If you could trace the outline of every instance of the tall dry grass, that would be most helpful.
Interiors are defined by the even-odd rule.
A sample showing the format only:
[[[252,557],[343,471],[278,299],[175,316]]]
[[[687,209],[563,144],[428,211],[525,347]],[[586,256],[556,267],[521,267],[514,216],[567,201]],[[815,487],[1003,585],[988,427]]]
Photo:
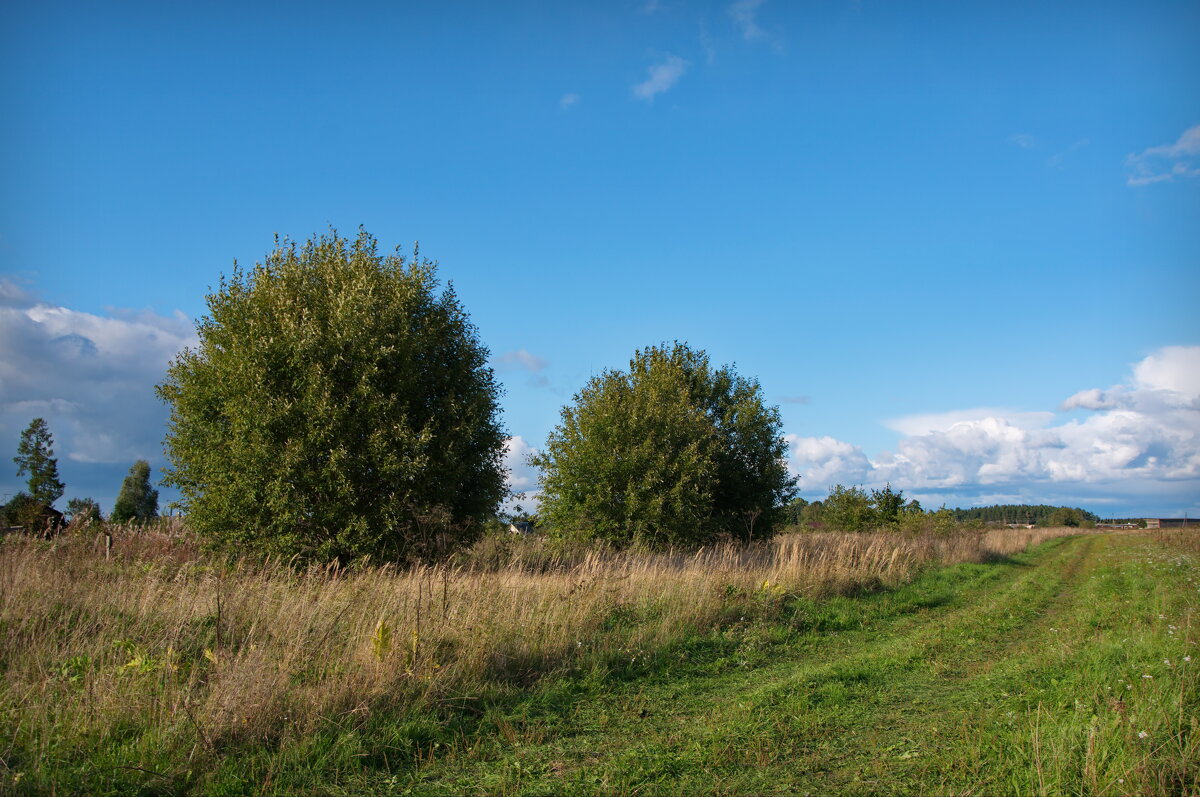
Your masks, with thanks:
[[[910,537],[893,534],[796,534],[751,547],[721,547],[651,554],[592,550],[556,554],[544,540],[488,540],[455,564],[402,570],[389,567],[295,569],[282,562],[222,561],[203,555],[189,533],[176,522],[151,530],[115,529],[110,552],[97,529],[44,542],[11,535],[0,542],[0,708],[8,718],[11,738],[0,738],[0,760],[17,749],[33,759],[66,742],[130,734],[195,756],[231,743],[284,739],[328,723],[356,722],[376,711],[464,706],[485,692],[577,667],[598,668],[654,653],[691,634],[775,612],[790,595],[817,597],[903,583],[927,565],[985,561],[1076,530],[1004,530]]]

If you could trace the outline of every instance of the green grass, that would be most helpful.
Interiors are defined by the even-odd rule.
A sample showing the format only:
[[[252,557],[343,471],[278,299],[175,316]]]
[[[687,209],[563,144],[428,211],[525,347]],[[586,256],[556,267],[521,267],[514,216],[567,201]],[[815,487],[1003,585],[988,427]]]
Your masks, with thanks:
[[[894,592],[796,605],[786,624],[738,628],[660,656],[639,677],[596,683],[567,701],[551,691],[535,694],[490,721],[505,731],[481,733],[398,778],[367,774],[346,787],[413,794],[756,793],[1002,793],[1095,794],[1194,793],[1197,787],[1196,669],[1182,659],[1192,650],[1197,562],[1132,537],[1086,537],[1054,542],[1004,563],[957,566],[936,572]]]
[[[169,741],[135,733],[98,740],[83,765],[77,749],[45,750],[37,767],[19,729],[7,729],[0,745],[9,778],[0,790],[35,793],[382,794],[444,795],[461,794],[1194,794],[1200,791],[1196,609],[1200,601],[1200,560],[1193,554],[1136,535],[1090,535],[1056,540],[1008,559],[932,570],[901,588],[812,601],[767,587],[751,596],[772,608],[657,650],[626,649],[529,685],[493,686],[485,693],[447,696],[438,706],[401,716],[384,712],[345,715],[304,734],[281,734],[277,743],[197,752],[197,760],[219,763],[187,773],[175,760],[156,765],[156,750],[173,749]],[[71,688],[73,662],[60,669],[61,688]],[[621,615],[610,622],[637,623],[637,615]]]

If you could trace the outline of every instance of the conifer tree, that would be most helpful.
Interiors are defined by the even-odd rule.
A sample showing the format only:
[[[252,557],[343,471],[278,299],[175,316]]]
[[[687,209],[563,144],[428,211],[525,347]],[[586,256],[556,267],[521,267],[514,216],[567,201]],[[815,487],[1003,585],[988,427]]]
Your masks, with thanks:
[[[33,419],[29,425],[22,433],[18,448],[18,456],[13,459],[18,466],[17,476],[28,475],[28,495],[37,503],[48,508],[63,494],[64,485],[59,478],[56,458],[54,458],[53,439],[45,420],[39,417]]]

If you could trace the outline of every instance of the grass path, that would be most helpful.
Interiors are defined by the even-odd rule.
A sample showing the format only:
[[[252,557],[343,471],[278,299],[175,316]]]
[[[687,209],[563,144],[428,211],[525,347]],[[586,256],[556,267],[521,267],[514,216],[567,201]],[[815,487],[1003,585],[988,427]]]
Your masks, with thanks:
[[[1089,535],[1052,542],[1008,561],[941,569],[897,591],[818,602],[792,600],[786,624],[727,628],[719,638],[698,639],[649,663],[641,676],[612,685],[582,679],[569,699],[550,686],[486,718],[479,730],[431,754],[417,772],[362,775],[341,788],[419,794],[493,793],[497,794],[1036,793],[1098,794],[1195,793],[1199,787],[1196,664],[1183,660],[1195,650],[1198,562],[1139,537]]]

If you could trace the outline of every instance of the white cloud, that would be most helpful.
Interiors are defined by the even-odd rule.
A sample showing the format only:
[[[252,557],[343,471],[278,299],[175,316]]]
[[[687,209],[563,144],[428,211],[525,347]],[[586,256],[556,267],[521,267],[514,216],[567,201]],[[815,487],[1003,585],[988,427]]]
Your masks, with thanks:
[[[581,95],[573,92],[568,92],[561,97],[559,101],[560,108],[564,110],[568,109],[578,104],[581,100]]]
[[[1200,346],[1168,346],[1145,358],[1134,367],[1135,384],[1142,390],[1166,390],[1194,396],[1200,395]]]
[[[526,492],[536,488],[538,480],[538,470],[527,463],[530,455],[537,453],[537,449],[527,443],[522,436],[518,435],[507,438],[504,460],[504,466],[507,472],[507,484],[511,492]]]
[[[654,97],[672,88],[684,74],[689,66],[689,62],[677,56],[669,55],[663,62],[653,65],[648,68],[646,81],[632,86],[633,95],[639,99],[653,101]]]
[[[165,316],[150,312],[114,311],[105,317],[40,302],[8,281],[0,277],[0,386],[0,439],[12,450],[20,433],[33,417],[45,417],[54,438],[61,469],[69,469],[69,464],[111,466],[111,489],[114,494],[126,469],[136,458],[160,462],[167,410],[154,394],[154,386],[162,380],[169,361],[185,346],[197,344],[192,322],[181,313]],[[6,473],[0,480],[0,493],[13,493],[22,487],[13,475]],[[74,486],[64,473],[69,495],[75,495]]]
[[[1093,388],[1078,392],[1067,399],[1061,404],[1060,409],[1067,411],[1074,409],[1099,410],[1113,409],[1117,407],[1116,399],[1101,389]]]
[[[1126,166],[1130,171],[1126,184],[1136,187],[1182,178],[1200,176],[1200,125],[1196,125],[1183,132],[1174,144],[1163,145],[1149,148],[1138,154],[1129,154],[1126,159]]]
[[[987,502],[981,496],[1007,495],[1015,502],[1082,502],[1090,499],[1099,507],[1111,502],[1148,507],[1150,501],[1162,511],[1182,511],[1200,501],[1200,346],[1171,346],[1158,350],[1135,365],[1128,383],[1105,389],[1092,388],[1078,392],[1063,402],[1061,411],[1085,410],[1088,416],[1069,420],[1048,412],[1014,412],[992,408],[909,416],[887,422],[888,426],[904,435],[895,448],[870,459],[857,446],[832,438],[789,438],[792,471],[801,476],[804,493],[820,493],[831,483],[878,485],[888,482],[918,496],[949,497],[962,504]]]
[[[1010,136],[1008,140],[1017,146],[1023,149],[1030,149],[1036,147],[1038,143],[1036,137],[1030,134],[1024,133],[1017,133]]]
[[[766,32],[757,24],[757,13],[764,0],[738,0],[727,8],[730,15],[746,41],[752,41],[766,37]]]
[[[518,350],[509,351],[495,358],[495,362],[501,367],[513,370],[526,370],[536,374],[544,369],[550,364],[547,360],[531,353],[523,348]]]
[[[504,465],[506,472],[506,483],[511,495],[501,503],[501,511],[513,512],[519,506],[526,511],[538,511],[541,492],[538,482],[540,471],[527,463],[529,456],[538,453],[537,449],[526,442],[520,435],[507,438]]]
[[[1019,417],[1023,425],[1041,426],[1053,420],[1053,412],[1018,413],[996,408],[976,408],[948,412],[911,415],[885,421],[886,427],[910,436],[928,434],[934,432],[945,432],[962,423],[982,420],[995,417]]]
[[[787,434],[786,438],[790,451],[790,464],[792,471],[802,479],[801,486],[806,491],[825,488],[836,483],[849,484],[858,484],[866,480],[872,468],[870,461],[859,447],[828,436],[820,437],[802,437]]]

